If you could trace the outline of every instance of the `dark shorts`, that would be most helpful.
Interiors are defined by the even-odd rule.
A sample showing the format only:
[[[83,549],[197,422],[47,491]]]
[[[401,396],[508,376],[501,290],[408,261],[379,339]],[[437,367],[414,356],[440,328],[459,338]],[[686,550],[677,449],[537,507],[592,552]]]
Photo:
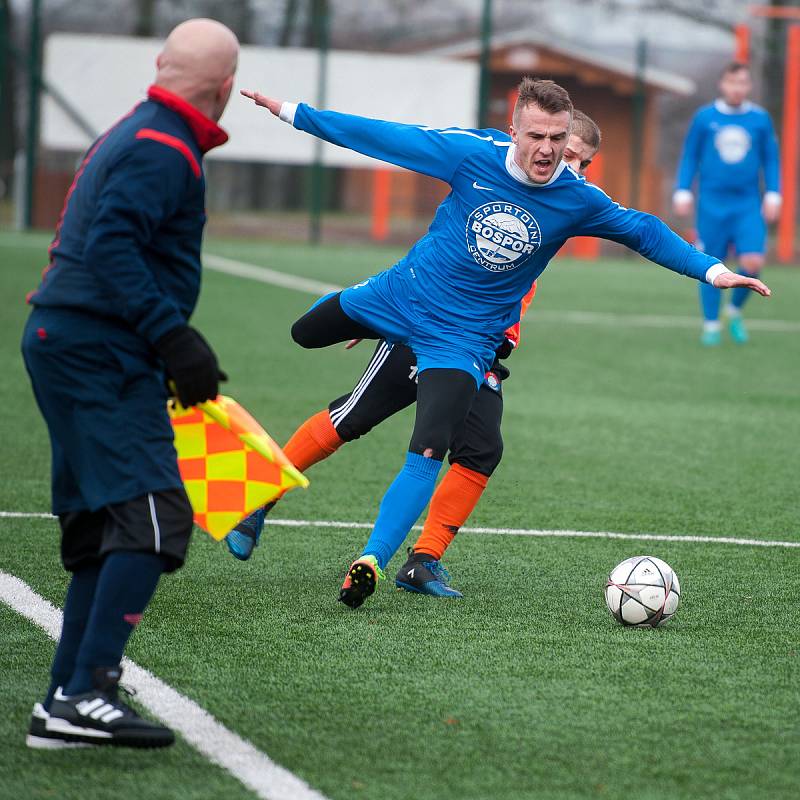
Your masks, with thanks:
[[[352,391],[330,403],[329,412],[331,420],[339,436],[346,441],[357,439],[391,416],[416,402],[417,398],[417,369],[415,355],[408,346],[380,341],[362,376]],[[448,460],[489,477],[502,459],[503,446],[501,427],[503,409],[502,380],[495,372],[489,372],[473,400],[471,408],[463,424],[456,430],[450,447]]]
[[[112,322],[70,310],[35,308],[29,318],[23,335],[22,350],[36,399],[47,424],[52,448],[52,511],[56,515],[80,511],[90,512],[167,489],[183,489],[173,442],[173,432],[166,410],[167,396],[161,368],[145,342],[129,330]]]
[[[192,531],[192,510],[185,492],[182,488],[152,493],[120,503],[112,504],[96,511],[81,511],[62,514],[59,518],[62,533],[61,554],[65,570],[75,571],[102,560],[108,553],[119,551],[135,551],[159,554],[165,558],[167,572],[174,571],[184,563]]]

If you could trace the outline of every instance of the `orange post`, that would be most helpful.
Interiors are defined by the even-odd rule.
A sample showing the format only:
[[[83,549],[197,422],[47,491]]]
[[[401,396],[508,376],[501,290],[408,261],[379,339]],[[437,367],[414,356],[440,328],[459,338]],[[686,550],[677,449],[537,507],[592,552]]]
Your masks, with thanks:
[[[507,124],[510,125],[512,121],[513,113],[518,97],[518,93],[517,89],[513,89],[508,92],[507,99]]]
[[[373,170],[372,218],[371,234],[374,241],[385,241],[389,233],[389,223],[391,204],[391,187],[392,175],[391,170],[383,168]]]
[[[595,260],[600,256],[601,243],[600,239],[593,237],[576,237],[571,240],[572,244],[570,253],[574,258],[589,260]],[[600,152],[594,158],[591,164],[587,169],[586,174],[587,180],[599,186],[602,182],[603,178],[603,158]]]
[[[792,25],[788,30],[787,53],[786,60],[781,151],[781,188],[783,203],[778,228],[778,245],[777,250],[778,260],[784,263],[793,261],[795,237],[797,204],[798,158],[798,135],[800,131],[800,25]]]
[[[735,38],[736,44],[734,60],[739,63],[748,64],[750,60],[750,27],[745,23],[740,23],[735,26]]]

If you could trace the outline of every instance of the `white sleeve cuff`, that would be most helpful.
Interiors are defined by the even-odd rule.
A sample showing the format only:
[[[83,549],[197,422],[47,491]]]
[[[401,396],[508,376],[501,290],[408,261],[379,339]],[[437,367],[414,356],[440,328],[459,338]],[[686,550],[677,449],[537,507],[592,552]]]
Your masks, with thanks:
[[[711,266],[706,272],[705,279],[707,283],[713,286],[716,279],[722,274],[730,272],[725,265],[721,263],[718,263]]]
[[[293,125],[296,112],[298,105],[297,103],[283,102],[279,112],[279,118],[283,121]]]
[[[764,194],[764,202],[775,207],[780,207],[782,204],[782,197],[780,193],[772,191],[769,191]]]
[[[691,201],[693,201],[694,197],[692,192],[687,189],[677,189],[673,195],[673,202],[676,203]]]

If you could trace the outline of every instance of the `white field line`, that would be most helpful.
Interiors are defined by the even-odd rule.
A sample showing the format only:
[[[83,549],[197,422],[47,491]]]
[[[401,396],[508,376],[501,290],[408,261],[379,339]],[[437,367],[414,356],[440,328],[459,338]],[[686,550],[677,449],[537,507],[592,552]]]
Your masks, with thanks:
[[[693,329],[699,327],[699,318],[674,315],[638,315],[588,311],[568,310],[559,311],[555,310],[536,308],[525,317],[525,321],[534,322],[541,321],[585,325],[607,325],[625,327],[684,328]],[[791,333],[800,332],[800,321],[761,319],[747,317],[747,328],[766,332]]]
[[[202,259],[204,267],[227,274],[299,291],[317,296],[321,296],[333,292],[340,291],[343,287],[318,281],[256,265],[212,254],[204,254]]]
[[[698,317],[671,315],[637,315],[575,310],[555,310],[538,307],[524,318],[525,322],[545,322],[584,325],[606,325],[624,327],[685,328],[693,329],[698,327]],[[207,253],[203,255],[203,264],[208,269],[230,275],[303,292],[318,297],[331,292],[340,291],[343,287],[218,255]],[[748,317],[747,326],[753,330],[778,333],[800,333],[800,321],[788,320],[755,319]],[[9,242],[15,246],[31,246],[45,250],[45,244],[31,241],[23,235],[3,234],[0,245]]]
[[[641,533],[627,533],[600,531],[557,530],[539,529],[479,527],[464,526],[460,529],[459,534],[503,535],[542,538],[564,538],[609,539],[644,541],[660,541],[680,543],[704,543],[746,546],[788,548],[800,548],[800,541],[796,542],[776,540],[765,540],[745,538]],[[373,528],[373,523],[349,521],[280,519],[269,517],[268,525],[283,527],[300,527],[367,530]],[[0,511],[0,518],[54,518],[49,514],[33,512],[16,512]],[[416,525],[414,530],[421,530],[422,526]]]
[[[686,328],[695,329],[699,324],[697,317],[670,315],[644,315],[572,310],[553,310],[536,307],[524,319],[529,322],[550,322],[585,325],[607,325],[623,327]],[[331,292],[340,291],[342,287],[282,272],[272,269],[212,254],[204,254],[203,261],[205,267],[223,273],[320,296]],[[768,332],[789,333],[800,332],[800,321],[757,319],[748,318],[747,323],[750,329]]]
[[[263,800],[326,800],[326,798],[292,773],[277,764],[247,741],[229,730],[195,702],[184,696],[145,669],[125,657],[123,661],[126,682],[136,690],[136,699],[152,713],[173,729],[210,761],[224,769]],[[62,612],[38,594],[21,580],[0,570],[0,600],[44,630],[52,639],[58,640],[62,625]]]

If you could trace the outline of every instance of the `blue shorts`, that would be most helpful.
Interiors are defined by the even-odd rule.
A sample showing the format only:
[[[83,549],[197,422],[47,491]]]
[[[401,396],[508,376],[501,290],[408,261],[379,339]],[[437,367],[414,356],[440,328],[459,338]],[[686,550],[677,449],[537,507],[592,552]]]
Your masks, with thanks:
[[[757,195],[732,201],[729,197],[701,194],[698,203],[697,226],[698,239],[696,243],[697,249],[724,262],[728,255],[729,249],[733,247],[736,255],[755,253],[762,254],[766,251],[766,225],[761,212],[761,199]]]
[[[37,402],[48,426],[52,449],[52,510],[55,515],[84,510],[95,511],[107,505],[128,501],[151,492],[182,488],[172,430],[166,410],[167,395],[162,370],[146,342],[130,330],[114,322],[67,309],[34,308],[23,332],[22,351]]]
[[[472,375],[479,388],[494,361],[496,348],[502,340],[502,334],[467,329],[432,315],[414,294],[413,275],[409,267],[403,266],[390,268],[361,283],[344,290],[340,297],[341,307],[349,317],[375,331],[388,341],[406,344],[415,354],[419,372],[433,368],[448,368],[459,369]]]

